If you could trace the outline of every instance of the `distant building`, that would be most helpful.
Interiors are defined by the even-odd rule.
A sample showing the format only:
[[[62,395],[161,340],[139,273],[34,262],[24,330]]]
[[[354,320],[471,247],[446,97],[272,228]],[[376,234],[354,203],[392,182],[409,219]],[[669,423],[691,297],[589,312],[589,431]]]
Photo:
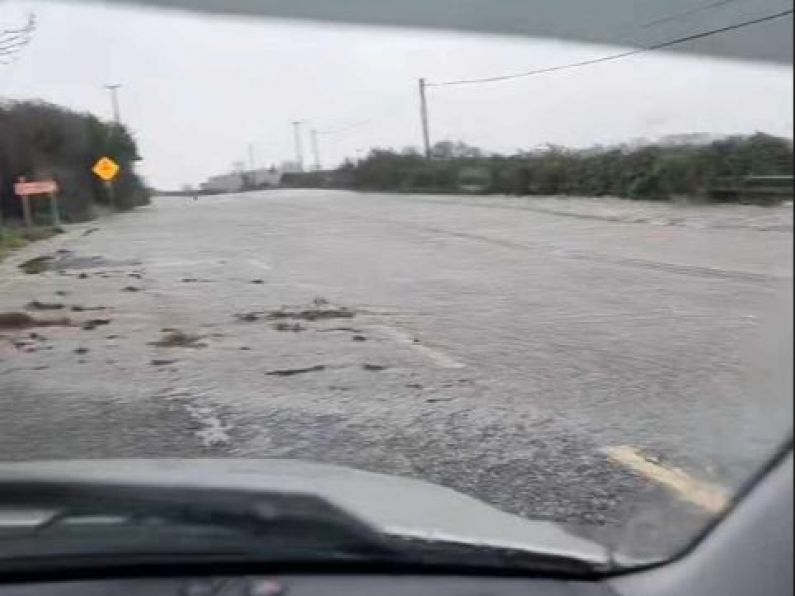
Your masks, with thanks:
[[[279,185],[281,181],[282,171],[274,169],[269,169],[264,168],[252,170],[243,170],[215,176],[208,178],[200,187],[203,192],[212,193],[218,193],[239,192],[245,190],[271,187]]]
[[[283,161],[280,168],[282,172],[287,173],[299,173],[303,171],[301,164],[295,161]]]

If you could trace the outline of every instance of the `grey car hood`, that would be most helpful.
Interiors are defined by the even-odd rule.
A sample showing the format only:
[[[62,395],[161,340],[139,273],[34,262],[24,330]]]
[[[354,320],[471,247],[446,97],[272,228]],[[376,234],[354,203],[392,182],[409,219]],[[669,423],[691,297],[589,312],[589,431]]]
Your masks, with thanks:
[[[117,459],[20,462],[0,464],[0,481],[45,481],[212,489],[217,488],[259,491],[274,491],[309,494],[322,498],[387,534],[521,549],[580,559],[595,564],[609,563],[608,554],[602,546],[570,534],[554,522],[530,520],[500,511],[478,500],[441,486],[408,478],[362,471],[340,466],[285,459]]]

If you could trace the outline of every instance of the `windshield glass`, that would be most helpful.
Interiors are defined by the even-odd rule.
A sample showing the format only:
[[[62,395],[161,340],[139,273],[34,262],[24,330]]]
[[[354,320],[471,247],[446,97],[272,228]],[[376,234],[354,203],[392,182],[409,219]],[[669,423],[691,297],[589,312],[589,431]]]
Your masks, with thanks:
[[[625,45],[597,45],[567,40],[238,17],[118,5],[11,1],[0,4],[0,467],[0,480],[22,463],[42,460],[226,458],[258,461],[257,476],[268,477],[270,458],[336,465],[454,489],[460,496],[381,476],[329,484],[317,467],[288,466],[266,485],[269,491],[304,489],[383,531],[414,537],[441,531],[446,542],[475,540],[533,551],[606,552],[622,565],[669,558],[692,542],[772,456],[792,430],[792,66],[707,55],[711,44],[791,25],[791,12],[770,2],[749,13],[728,2],[677,12],[662,5],[626,24]],[[121,461],[100,472],[123,481],[127,472],[146,479],[146,468]],[[40,469],[64,475],[91,469],[89,462]],[[217,489],[233,481],[217,475]]]

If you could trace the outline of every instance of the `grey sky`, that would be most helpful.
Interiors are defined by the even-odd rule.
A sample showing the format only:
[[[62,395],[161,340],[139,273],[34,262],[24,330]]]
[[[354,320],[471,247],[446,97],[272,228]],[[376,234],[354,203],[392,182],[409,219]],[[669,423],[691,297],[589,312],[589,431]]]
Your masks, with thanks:
[[[0,67],[0,97],[16,99],[40,98],[109,118],[110,106],[104,83],[121,82],[121,114],[136,136],[144,159],[139,169],[156,187],[171,188],[229,170],[233,161],[247,160],[247,146],[253,142],[256,165],[282,162],[293,157],[291,120],[305,120],[308,129],[332,130],[360,124],[345,132],[320,136],[322,162],[329,166],[374,146],[400,147],[420,144],[416,87],[420,75],[432,81],[512,72],[601,56],[615,49],[560,42],[434,32],[323,25],[111,7],[100,4],[72,5],[6,1],[0,4],[0,22],[20,19],[31,10],[39,16],[39,30],[15,64]],[[489,85],[430,89],[432,139],[454,138],[495,151],[509,151],[548,143],[578,146],[683,132],[746,133],[758,130],[790,136],[792,128],[793,90],[791,68],[667,54],[649,54],[582,69]]]

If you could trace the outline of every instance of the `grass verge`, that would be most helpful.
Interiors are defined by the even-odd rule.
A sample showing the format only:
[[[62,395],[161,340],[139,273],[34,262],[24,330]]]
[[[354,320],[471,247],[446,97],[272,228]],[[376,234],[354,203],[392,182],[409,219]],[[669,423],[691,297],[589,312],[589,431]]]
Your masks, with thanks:
[[[16,250],[32,242],[46,239],[63,232],[62,228],[48,227],[33,228],[29,230],[14,228],[6,228],[0,227],[0,261]]]

